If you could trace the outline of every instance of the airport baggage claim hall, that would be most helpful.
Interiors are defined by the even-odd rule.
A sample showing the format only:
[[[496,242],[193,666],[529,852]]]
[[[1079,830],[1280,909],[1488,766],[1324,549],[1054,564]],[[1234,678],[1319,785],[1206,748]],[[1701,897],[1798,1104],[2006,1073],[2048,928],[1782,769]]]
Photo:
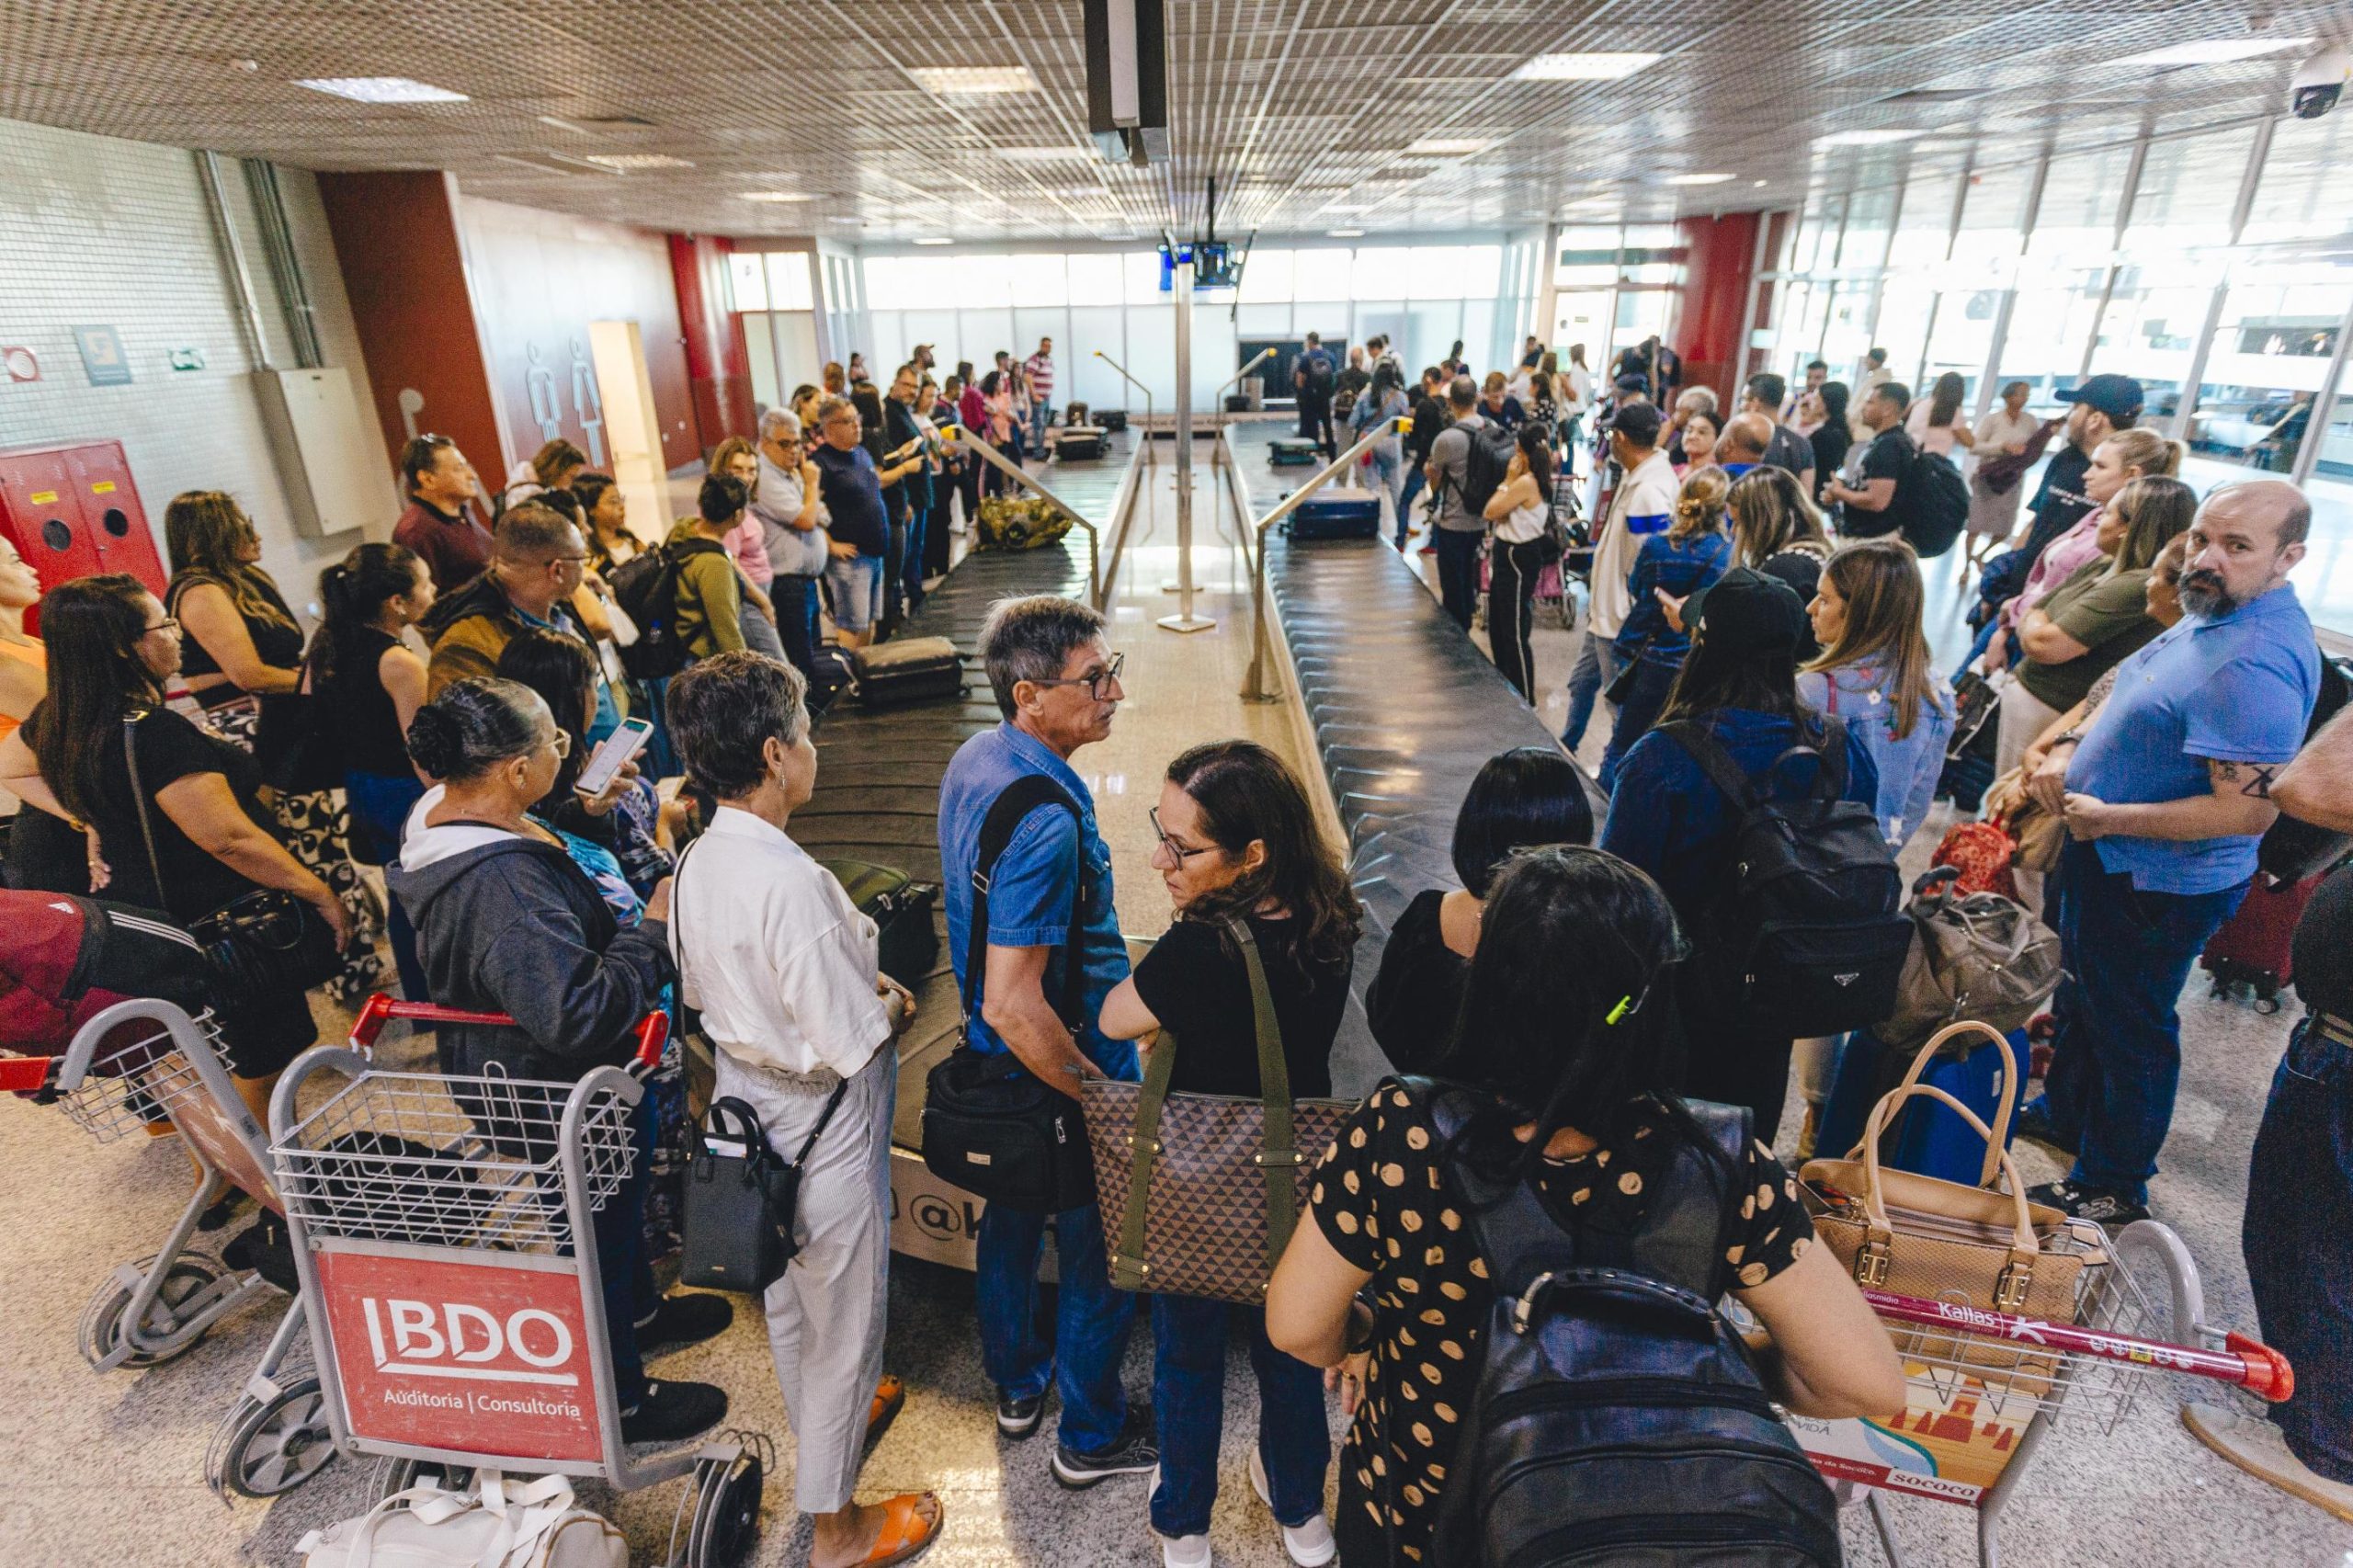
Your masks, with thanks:
[[[2353,14],[2335,4],[1617,6],[1599,0],[976,0],[972,5],[55,0],[0,8],[0,1429],[20,1463],[0,1499],[0,1564],[1284,1564],[2353,1563]]]

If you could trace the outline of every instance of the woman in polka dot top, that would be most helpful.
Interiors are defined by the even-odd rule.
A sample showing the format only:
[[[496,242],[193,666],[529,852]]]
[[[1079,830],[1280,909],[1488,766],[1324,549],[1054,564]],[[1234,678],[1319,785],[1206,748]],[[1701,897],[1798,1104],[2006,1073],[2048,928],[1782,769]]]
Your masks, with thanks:
[[[1438,1076],[1479,1092],[1495,1111],[1473,1120],[1458,1153],[1445,1150],[1412,1080],[1385,1083],[1343,1127],[1315,1170],[1308,1211],[1268,1290],[1267,1327],[1274,1345],[1311,1363],[1336,1368],[1344,1407],[1357,1415],[1341,1458],[1336,1533],[1343,1564],[1389,1562],[1392,1538],[1403,1561],[1423,1562],[1483,1363],[1482,1336],[1494,1292],[1446,1170],[1449,1157],[1519,1170],[1563,1226],[1635,1233],[1645,1224],[1645,1191],[1687,1142],[1711,1148],[1671,1088],[1679,1066],[1652,994],[1684,949],[1664,894],[1643,872],[1599,850],[1563,846],[1524,852],[1490,890],[1457,1036],[1438,1062]],[[1791,1409],[1825,1417],[1895,1412],[1905,1403],[1902,1371],[1885,1333],[1827,1248],[1816,1248],[1792,1178],[1768,1150],[1752,1142],[1740,1169],[1723,1169],[1725,1258],[1718,1280],[1759,1317],[1773,1338],[1757,1366],[1774,1397]]]

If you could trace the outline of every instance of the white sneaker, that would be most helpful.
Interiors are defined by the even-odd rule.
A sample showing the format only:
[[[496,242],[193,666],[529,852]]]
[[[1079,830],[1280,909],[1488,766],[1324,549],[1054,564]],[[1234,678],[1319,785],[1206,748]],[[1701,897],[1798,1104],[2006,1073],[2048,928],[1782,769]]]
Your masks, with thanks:
[[[2222,1405],[2193,1402],[2184,1406],[2182,1415],[2185,1426],[2216,1452],[2250,1473],[2348,1522],[2353,1522],[2353,1486],[2329,1480],[2310,1470],[2288,1447],[2279,1427],[2264,1417]]]
[[[1212,1558],[1209,1537],[1205,1534],[1175,1538],[1160,1537],[1163,1568],[1211,1568]]]
[[[1320,1511],[1297,1527],[1278,1524],[1286,1552],[1297,1568],[1321,1568],[1333,1562],[1336,1552],[1336,1543],[1327,1520]],[[1272,1510],[1270,1490],[1260,1452],[1254,1442],[1250,1449],[1249,1469],[1254,1492],[1261,1503]]]

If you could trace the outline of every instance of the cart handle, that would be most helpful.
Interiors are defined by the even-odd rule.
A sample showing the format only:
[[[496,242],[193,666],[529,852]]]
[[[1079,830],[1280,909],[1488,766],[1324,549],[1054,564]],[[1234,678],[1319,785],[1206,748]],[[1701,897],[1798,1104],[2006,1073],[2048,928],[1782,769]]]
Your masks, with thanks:
[[[2017,1315],[1974,1306],[1917,1299],[1866,1289],[1862,1292],[1869,1305],[1881,1318],[1910,1324],[1959,1331],[1979,1338],[2043,1346],[2051,1349],[2217,1380],[2244,1388],[2268,1403],[2282,1403],[2292,1395],[2295,1379],[2289,1359],[2274,1349],[2237,1332],[2226,1333],[2223,1350],[2203,1349]]]
[[[0,1091],[23,1095],[37,1093],[49,1085],[53,1069],[60,1059],[47,1056],[0,1057]]]
[[[506,1014],[447,1007],[432,1004],[399,1000],[379,992],[371,995],[356,1017],[349,1036],[351,1045],[364,1053],[370,1052],[385,1022],[396,1018],[459,1024],[514,1027],[516,1020]],[[638,1069],[650,1072],[659,1062],[668,1038],[670,1024],[668,1015],[659,1009],[647,1013],[633,1028],[639,1044],[631,1062]],[[3,1079],[0,1087],[8,1086]]]

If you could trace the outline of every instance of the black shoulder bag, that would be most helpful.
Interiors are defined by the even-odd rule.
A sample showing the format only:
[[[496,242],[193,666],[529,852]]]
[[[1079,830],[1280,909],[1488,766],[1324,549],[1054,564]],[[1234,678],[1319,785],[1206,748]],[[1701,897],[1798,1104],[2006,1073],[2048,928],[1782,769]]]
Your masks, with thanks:
[[[273,990],[304,991],[333,977],[340,967],[341,951],[332,928],[312,905],[282,890],[256,888],[188,923],[188,928],[233,996]],[[123,721],[123,742],[131,795],[159,906],[165,905],[167,896],[135,753],[135,729],[140,717],[127,714]]]
[[[1041,775],[1027,775],[1009,785],[993,802],[983,822],[972,881],[973,896],[961,988],[964,1036],[956,1048],[928,1074],[922,1120],[924,1162],[939,1179],[1011,1210],[1054,1213],[1096,1201],[1093,1160],[1078,1100],[1036,1078],[1011,1051],[983,1053],[970,1044],[986,958],[989,883],[998,859],[1021,822],[1038,806],[1055,805],[1080,822],[1079,808],[1058,784]],[[1079,1024],[1080,947],[1086,911],[1084,878],[1074,894],[1058,1016],[1075,1031]]]

